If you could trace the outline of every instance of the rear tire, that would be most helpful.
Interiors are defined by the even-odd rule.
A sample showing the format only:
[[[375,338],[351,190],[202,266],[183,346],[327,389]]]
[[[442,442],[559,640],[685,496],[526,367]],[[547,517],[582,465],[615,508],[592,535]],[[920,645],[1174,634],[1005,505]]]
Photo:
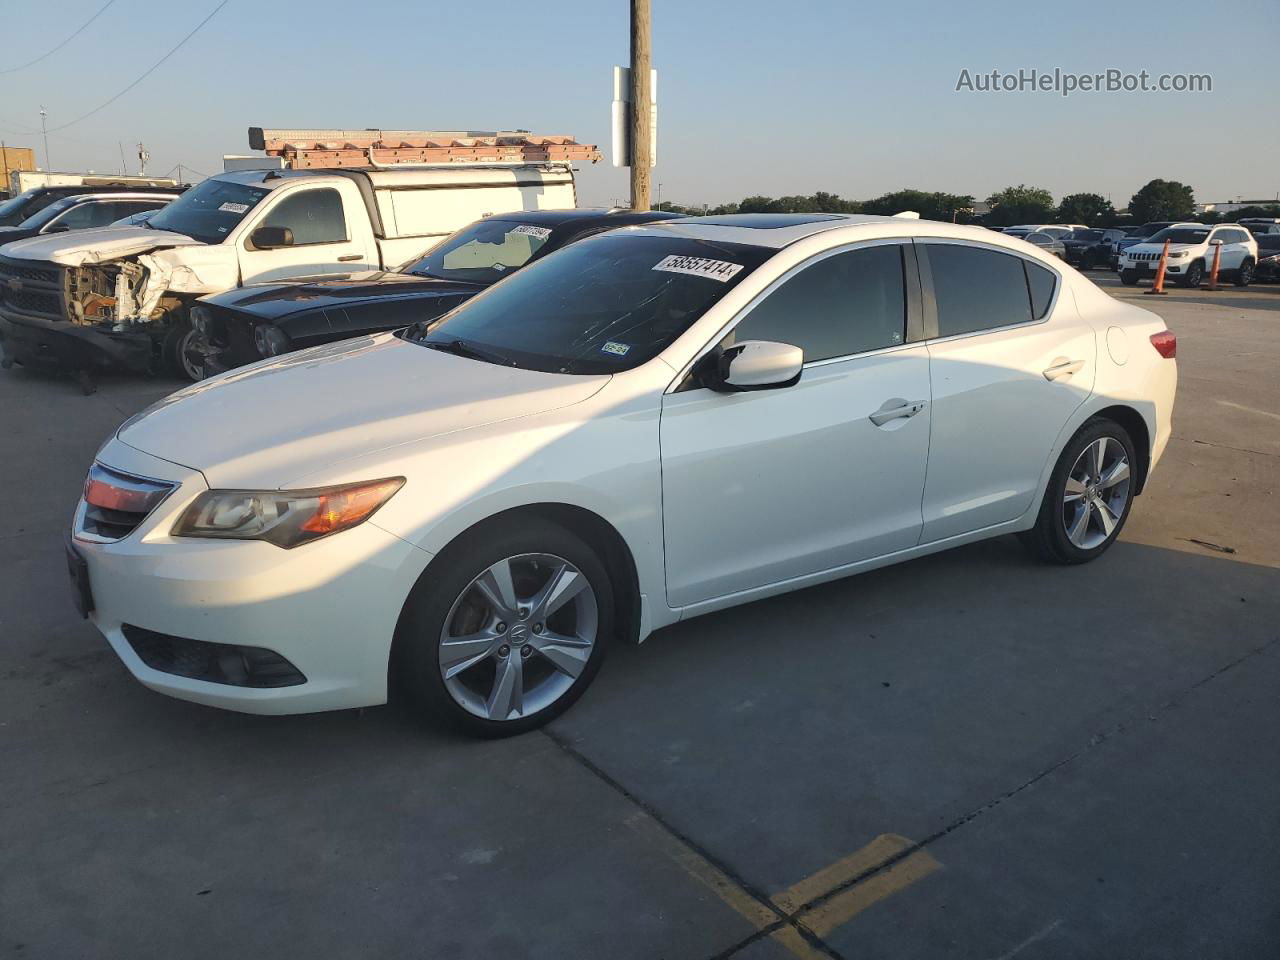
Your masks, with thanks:
[[[472,737],[497,738],[526,733],[554,719],[576,702],[599,671],[613,633],[615,618],[612,586],[606,567],[593,549],[574,533],[538,517],[522,517],[518,521],[486,523],[442,551],[414,588],[402,611],[396,633],[392,679],[413,705],[438,722]],[[537,597],[557,577],[566,577],[560,597],[575,590],[540,620]],[[488,601],[505,570],[515,601],[505,614]],[[504,692],[503,680],[509,670],[519,685],[518,698]]]
[[[1136,489],[1136,457],[1132,439],[1123,427],[1109,419],[1094,419],[1085,424],[1065,446],[1050,476],[1035,526],[1021,535],[1024,544],[1036,555],[1049,562],[1070,565],[1089,562],[1102,555],[1118,537],[1129,515]]]

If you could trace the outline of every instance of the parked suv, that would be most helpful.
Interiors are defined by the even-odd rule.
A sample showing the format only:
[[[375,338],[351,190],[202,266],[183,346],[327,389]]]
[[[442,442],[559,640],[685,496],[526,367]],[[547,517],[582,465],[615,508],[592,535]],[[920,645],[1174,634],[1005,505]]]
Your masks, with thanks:
[[[1063,240],[1066,261],[1082,270],[1110,264],[1115,243],[1125,235],[1125,231],[1118,228],[1095,228],[1075,231]]]
[[[1257,280],[1272,282],[1280,281],[1280,233],[1266,233],[1255,236],[1258,246],[1258,258],[1255,270],[1255,276]]]
[[[152,192],[103,192],[70,196],[53,202],[15,226],[0,226],[0,245],[40,235],[109,226],[122,219],[157,210],[173,200],[176,194]]]
[[[1116,260],[1115,267],[1119,271],[1119,258],[1127,248],[1145,241],[1161,230],[1174,225],[1175,222],[1169,221],[1165,222],[1149,222],[1129,230],[1126,236],[1116,242]]]
[[[1144,241],[1125,250],[1121,257],[1120,272],[1124,285],[1133,285],[1143,278],[1153,277],[1158,266],[1166,239],[1170,242],[1167,273],[1172,280],[1182,286],[1198,287],[1213,265],[1216,247],[1221,247],[1219,270],[1221,276],[1234,280],[1236,286],[1247,286],[1251,280],[1258,257],[1258,243],[1247,230],[1235,225],[1212,226],[1194,223],[1178,223],[1160,231]]]

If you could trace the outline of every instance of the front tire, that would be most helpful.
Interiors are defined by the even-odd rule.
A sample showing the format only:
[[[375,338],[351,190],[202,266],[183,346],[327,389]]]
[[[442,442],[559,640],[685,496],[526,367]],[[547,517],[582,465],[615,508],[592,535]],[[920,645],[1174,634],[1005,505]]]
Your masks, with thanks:
[[[614,626],[614,597],[608,571],[594,550],[574,533],[542,519],[526,517],[517,521],[485,524],[441,552],[413,590],[398,624],[393,665],[396,681],[417,707],[451,728],[474,737],[493,738],[517,735],[540,727],[565,711],[580,697],[600,669]]]
[[[1199,288],[1202,284],[1204,272],[1204,266],[1200,261],[1196,261],[1189,266],[1187,272],[1180,280],[1180,285],[1189,288]]]
[[[1132,286],[1137,284],[1140,276],[1136,270],[1120,270],[1120,278],[1123,285]]]
[[[1102,555],[1118,537],[1128,517],[1136,490],[1136,457],[1132,439],[1124,428],[1111,420],[1095,419],[1086,424],[1065,447],[1050,477],[1035,527],[1022,536],[1024,543],[1042,559],[1059,564],[1077,564],[1089,562]]]
[[[168,375],[198,383],[206,377],[204,365],[191,360],[187,354],[199,335],[192,325],[190,317],[183,313],[175,318],[165,335],[161,348],[163,368]]]

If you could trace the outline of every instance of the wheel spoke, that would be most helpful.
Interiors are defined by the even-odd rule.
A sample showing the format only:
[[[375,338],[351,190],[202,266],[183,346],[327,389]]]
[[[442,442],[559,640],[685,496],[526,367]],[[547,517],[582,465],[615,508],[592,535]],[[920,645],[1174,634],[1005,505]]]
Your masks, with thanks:
[[[1116,526],[1117,519],[1105,501],[1099,500],[1096,505],[1096,512],[1103,530],[1105,536],[1110,536]]]
[[[567,602],[583,590],[587,584],[586,578],[578,571],[565,563],[554,570],[544,586],[530,603],[531,608],[530,617],[536,622],[544,622]]]
[[[1117,461],[1105,475],[1100,478],[1098,486],[1105,489],[1111,488],[1129,477],[1130,473],[1129,466],[1127,459],[1122,458]]]
[[[544,633],[533,637],[531,644],[538,653],[549,661],[556,669],[570,677],[576,678],[583,670],[591,654],[592,642],[575,637]]]
[[[500,638],[494,633],[486,632],[459,637],[451,637],[441,642],[439,650],[440,665],[446,680],[453,677],[479,662],[492,653],[498,644]]]
[[[1064,503],[1079,501],[1085,492],[1085,485],[1082,481],[1068,475],[1066,482],[1064,498]]]
[[[1095,479],[1103,477],[1105,457],[1109,443],[1109,438],[1103,437],[1093,443],[1092,452],[1092,475]]]
[[[486,709],[489,719],[501,721],[506,720],[514,713],[519,714],[523,713],[523,660],[518,652],[514,651],[498,664],[494,684],[486,705]]]
[[[1069,533],[1069,538],[1078,546],[1082,545],[1083,538],[1088,529],[1090,518],[1092,511],[1092,504],[1086,501],[1082,505],[1078,515]]]
[[[488,568],[475,582],[475,586],[485,598],[495,616],[502,620],[511,621],[515,619],[518,603],[509,560],[502,560]]]

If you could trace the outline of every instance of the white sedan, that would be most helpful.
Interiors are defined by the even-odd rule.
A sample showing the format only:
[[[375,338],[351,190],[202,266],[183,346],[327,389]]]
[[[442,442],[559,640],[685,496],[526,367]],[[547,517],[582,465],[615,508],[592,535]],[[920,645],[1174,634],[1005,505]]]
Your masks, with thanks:
[[[611,640],[638,641],[679,620],[1001,534],[1019,533],[1038,554],[1064,564],[1094,560],[1113,543],[1167,443],[1176,384],[1175,339],[1157,316],[1108,296],[1071,268],[1018,240],[981,229],[908,219],[805,214],[701,218],[616,231],[579,242],[522,271],[450,313],[402,332],[336,343],[242,368],[176,393],[126,423],[99,451],[74,518],[68,558],[79,604],[142,684],[179,698],[254,713],[289,713],[382,704],[392,683],[423,707],[467,733],[492,737],[529,730],[566,709],[593,679]]]

